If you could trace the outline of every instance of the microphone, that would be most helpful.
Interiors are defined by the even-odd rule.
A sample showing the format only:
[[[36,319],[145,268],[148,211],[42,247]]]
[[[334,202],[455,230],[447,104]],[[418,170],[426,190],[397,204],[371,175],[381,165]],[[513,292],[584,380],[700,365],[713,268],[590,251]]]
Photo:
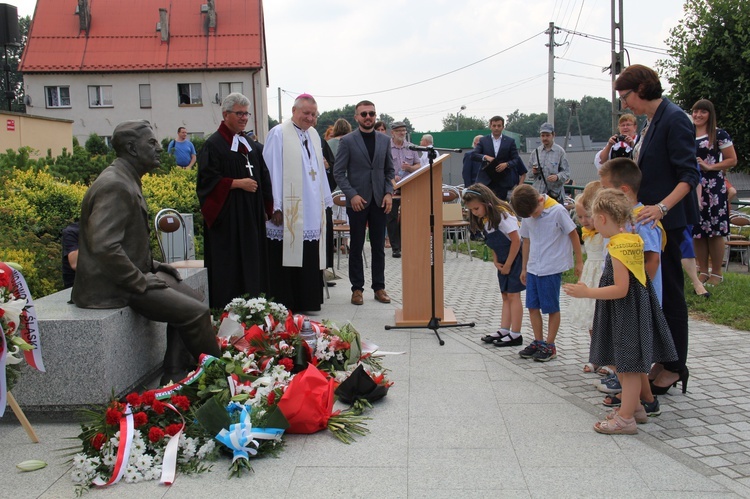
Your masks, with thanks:
[[[426,146],[408,145],[408,149],[415,151],[429,152],[432,151],[457,152],[462,152],[462,149],[437,148],[430,146]]]

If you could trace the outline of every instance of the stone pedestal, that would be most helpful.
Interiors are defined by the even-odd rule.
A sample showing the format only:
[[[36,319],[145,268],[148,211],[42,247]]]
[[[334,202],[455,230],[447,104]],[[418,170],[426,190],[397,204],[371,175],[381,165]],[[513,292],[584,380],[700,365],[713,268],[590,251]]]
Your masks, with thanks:
[[[94,404],[105,404],[112,395],[121,396],[135,389],[141,390],[145,382],[152,378],[160,368],[166,346],[166,324],[149,321],[129,308],[99,310],[79,308],[69,303],[71,290],[67,289],[35,301],[41,337],[43,360],[47,373],[41,373],[24,365],[21,378],[13,390],[14,397],[26,413],[49,413],[70,412]],[[207,269],[179,269],[186,284],[202,292],[208,303]]]

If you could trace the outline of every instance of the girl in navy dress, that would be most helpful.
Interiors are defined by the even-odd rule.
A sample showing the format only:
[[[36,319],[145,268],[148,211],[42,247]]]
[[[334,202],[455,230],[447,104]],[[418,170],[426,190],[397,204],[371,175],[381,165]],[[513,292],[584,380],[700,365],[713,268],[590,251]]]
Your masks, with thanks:
[[[489,188],[482,184],[474,184],[463,191],[463,201],[470,214],[471,232],[482,231],[487,246],[493,250],[493,261],[497,271],[502,299],[501,327],[497,332],[484,336],[481,340],[499,347],[518,346],[523,345],[523,339],[520,331],[523,317],[523,305],[519,294],[526,288],[519,279],[522,268],[521,239],[519,233],[519,222],[510,205],[506,202],[499,199]]]

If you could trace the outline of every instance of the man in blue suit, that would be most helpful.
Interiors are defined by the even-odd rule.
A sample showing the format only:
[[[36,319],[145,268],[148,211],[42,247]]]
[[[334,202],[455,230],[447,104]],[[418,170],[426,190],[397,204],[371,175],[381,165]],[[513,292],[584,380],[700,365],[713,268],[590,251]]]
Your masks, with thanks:
[[[502,200],[507,200],[510,192],[514,187],[523,183],[526,176],[527,170],[518,153],[514,139],[501,135],[504,128],[504,119],[499,116],[495,116],[490,119],[491,134],[481,138],[474,150],[472,156],[474,160],[482,161],[482,166],[477,177],[477,182],[486,185]]]
[[[384,244],[386,228],[386,217],[392,207],[393,180],[395,176],[395,172],[390,149],[390,140],[388,136],[374,131],[374,125],[377,117],[374,104],[364,99],[355,106],[355,119],[359,126],[355,131],[341,138],[334,164],[334,177],[339,187],[346,196],[347,213],[350,225],[351,243],[349,270],[352,293],[351,304],[363,305],[364,275],[362,252],[365,240],[366,227],[369,227],[372,256],[372,287],[376,300],[382,303],[390,303],[390,298],[385,289],[385,259]]]

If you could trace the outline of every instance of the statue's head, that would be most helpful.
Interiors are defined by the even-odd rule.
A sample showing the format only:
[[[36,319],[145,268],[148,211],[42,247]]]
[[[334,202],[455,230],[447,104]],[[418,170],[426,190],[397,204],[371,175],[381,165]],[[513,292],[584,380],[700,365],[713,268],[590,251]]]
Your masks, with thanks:
[[[160,155],[162,149],[149,122],[145,120],[134,120],[120,123],[115,128],[112,138],[112,145],[118,157],[126,160],[135,166],[142,174],[157,168],[160,164]]]

